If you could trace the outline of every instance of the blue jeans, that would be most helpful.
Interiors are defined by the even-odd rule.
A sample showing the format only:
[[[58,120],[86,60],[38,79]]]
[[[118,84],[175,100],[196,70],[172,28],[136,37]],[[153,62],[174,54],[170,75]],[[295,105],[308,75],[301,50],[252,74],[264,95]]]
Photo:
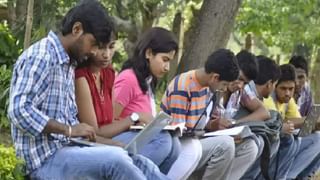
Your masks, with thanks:
[[[307,177],[312,175],[319,170],[320,166],[320,153],[319,153],[316,158],[312,161],[310,165],[299,174],[297,178],[300,179],[309,178]]]
[[[288,178],[294,179],[305,169],[309,167],[311,169],[316,168],[317,167],[310,167],[309,166],[319,153],[320,147],[320,134],[318,133],[314,133],[302,138],[301,139],[301,145],[297,155],[296,156],[293,164],[288,175]]]
[[[291,135],[282,135],[280,139],[280,145],[277,153],[271,159],[269,166],[269,174],[271,179],[281,179],[285,180],[286,179],[290,169],[294,163],[294,160],[298,152],[300,145],[300,140],[293,137],[295,136]]]
[[[112,179],[119,180],[136,179],[138,180],[155,179],[159,180],[163,179],[167,179],[151,161],[139,155],[131,157],[128,156],[127,152],[122,149],[122,148],[110,146],[98,147],[90,147],[68,146],[59,150],[48,159],[44,163],[42,166],[30,174],[30,179],[41,180],[43,179],[48,180],[52,179],[85,180],[93,180]]]
[[[181,144],[179,138],[177,134],[171,134],[172,138],[172,146],[171,151],[167,158],[163,161],[159,168],[160,168],[160,171],[165,174],[169,174],[168,173],[171,167],[177,159],[181,151]]]
[[[268,172],[271,179],[285,179],[285,178],[289,171],[299,147],[299,141],[295,140],[293,136],[291,135],[282,135],[280,138],[280,144],[278,148],[278,143],[275,143],[271,145],[271,155],[269,163],[269,167]],[[262,176],[260,165],[261,157],[259,157],[252,166],[241,179],[243,180],[264,179],[263,174]]]
[[[172,138],[170,134],[168,132],[164,131],[156,135],[155,136],[149,143],[142,148],[140,152],[137,152],[140,154],[148,158],[152,161],[158,166],[160,166],[169,155],[171,151],[172,147]],[[134,131],[128,131],[120,134],[112,138],[114,140],[121,142],[125,144],[127,144],[140,132]]]

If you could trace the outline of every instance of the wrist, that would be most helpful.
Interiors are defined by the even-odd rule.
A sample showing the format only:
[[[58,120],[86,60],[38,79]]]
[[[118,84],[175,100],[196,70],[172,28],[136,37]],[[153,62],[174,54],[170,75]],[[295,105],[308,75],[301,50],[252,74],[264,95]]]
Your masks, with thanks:
[[[70,125],[66,125],[64,128],[64,135],[69,138],[71,138],[72,132],[72,127]]]

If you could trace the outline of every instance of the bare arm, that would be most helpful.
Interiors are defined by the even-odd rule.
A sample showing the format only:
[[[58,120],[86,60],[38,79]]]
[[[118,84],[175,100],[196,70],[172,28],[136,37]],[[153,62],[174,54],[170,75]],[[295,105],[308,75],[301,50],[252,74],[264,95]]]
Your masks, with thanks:
[[[289,118],[285,120],[292,122],[290,123],[293,123],[295,129],[298,129],[302,127],[305,119],[305,117],[301,117],[303,118]]]
[[[79,112],[78,116],[80,121],[88,124],[94,127],[96,132],[98,135],[103,137],[108,138],[112,137],[126,130],[128,130],[131,124],[131,120],[127,118],[121,121],[117,121],[110,124],[99,127],[97,123],[97,119],[95,113],[89,86],[85,78],[78,78],[75,83],[76,88],[76,100]]]
[[[269,119],[271,117],[269,112],[264,106],[262,102],[256,98],[254,98],[246,103],[246,107],[251,113],[247,116],[244,117],[238,120],[240,121],[237,122],[254,121],[263,121]]]
[[[51,133],[62,134],[68,137],[82,137],[87,138],[91,141],[96,141],[96,137],[95,133],[94,128],[84,123],[81,123],[73,126],[69,126],[50,119],[46,125],[43,131],[45,133]]]

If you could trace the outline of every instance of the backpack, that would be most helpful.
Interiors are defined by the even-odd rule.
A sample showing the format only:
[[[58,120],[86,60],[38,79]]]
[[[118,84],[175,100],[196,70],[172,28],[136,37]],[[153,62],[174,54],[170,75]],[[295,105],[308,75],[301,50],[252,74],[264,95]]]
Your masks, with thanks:
[[[236,126],[246,125],[250,127],[251,131],[257,135],[262,137],[264,141],[264,147],[261,155],[260,162],[261,172],[264,177],[266,180],[270,180],[269,173],[268,173],[270,158],[272,144],[281,142],[280,141],[280,134],[282,126],[282,118],[279,112],[272,110],[268,111],[270,112],[271,118],[267,120],[263,121],[253,121],[237,123]],[[246,116],[251,113],[246,109],[242,107],[240,109],[235,116],[234,119],[239,119]]]

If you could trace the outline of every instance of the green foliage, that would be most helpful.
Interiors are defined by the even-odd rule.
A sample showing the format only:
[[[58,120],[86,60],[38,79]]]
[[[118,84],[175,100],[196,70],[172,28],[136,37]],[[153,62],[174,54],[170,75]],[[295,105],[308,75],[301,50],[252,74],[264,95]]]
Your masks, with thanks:
[[[23,161],[20,160],[16,158],[15,152],[13,147],[5,147],[2,145],[0,145],[0,179],[3,180],[23,180],[23,172],[22,174]]]
[[[3,23],[0,23],[0,65],[5,64],[9,66],[10,66],[13,64],[15,60],[18,56],[22,49],[21,48],[19,45],[19,43],[12,34],[9,29],[7,25]]]
[[[267,46],[277,46],[281,48],[284,53],[291,53],[297,44],[312,45],[320,45],[320,23],[319,19],[320,11],[320,2],[316,0],[297,0],[293,1],[289,0],[248,0],[244,0],[237,17],[236,26],[236,30],[237,30],[244,34],[251,32],[257,37],[261,38]]]
[[[12,73],[10,69],[8,69],[6,65],[2,65],[1,67],[0,65],[0,129],[9,129],[9,125],[10,125],[9,121],[6,115],[8,103],[9,91],[10,82]]]
[[[22,50],[20,44],[12,34],[8,28],[7,24],[2,23],[1,25],[0,23],[0,129],[4,130],[5,129],[9,129],[10,124],[6,114],[8,103],[9,90],[11,75],[11,69],[13,65],[13,64]]]

